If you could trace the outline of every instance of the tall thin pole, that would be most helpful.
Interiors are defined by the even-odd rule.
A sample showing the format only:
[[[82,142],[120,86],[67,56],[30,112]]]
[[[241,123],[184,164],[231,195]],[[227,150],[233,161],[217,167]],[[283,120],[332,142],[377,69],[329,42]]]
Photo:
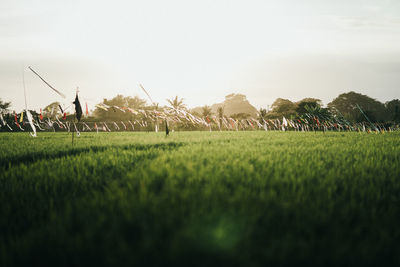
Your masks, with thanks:
[[[72,147],[74,144],[74,133],[76,129],[77,131],[76,125],[75,127],[75,123],[76,111],[75,113],[75,117],[73,119],[74,129],[72,129]],[[77,87],[76,90],[76,95],[77,95],[79,91],[79,87]],[[73,102],[75,103],[75,108],[77,104],[77,103]]]
[[[24,73],[24,68],[22,68],[22,72],[23,84],[24,93],[25,105],[25,110],[27,110],[27,105],[26,90],[25,82]]]
[[[72,129],[71,133],[72,131],[72,146],[74,146],[74,133],[75,129]],[[75,120],[75,119],[76,118],[72,119]],[[74,121],[73,120],[73,122],[74,122]]]
[[[52,86],[45,80],[35,71],[29,66],[27,67],[36,75],[48,86],[57,93],[64,98],[66,98],[66,96],[62,93],[56,89]]]

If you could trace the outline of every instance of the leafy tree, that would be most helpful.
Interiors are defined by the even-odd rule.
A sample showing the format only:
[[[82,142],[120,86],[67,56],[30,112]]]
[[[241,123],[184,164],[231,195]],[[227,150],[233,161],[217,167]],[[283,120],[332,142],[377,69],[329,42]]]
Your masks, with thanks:
[[[288,118],[292,116],[296,115],[296,109],[297,105],[289,100],[287,99],[277,98],[271,107],[271,111],[267,113],[267,117],[270,118],[288,117]]]
[[[328,108],[322,108],[322,107],[318,105],[312,106],[305,105],[304,107],[306,111],[304,115],[309,118],[316,118],[320,120],[318,121],[329,121],[334,116]]]
[[[385,105],[388,115],[388,120],[391,120],[395,122],[400,122],[400,101],[399,99],[395,99],[385,103]]]
[[[360,122],[366,120],[362,115],[356,105],[358,104],[364,112],[372,117],[377,121],[384,121],[386,118],[386,109],[384,104],[366,95],[364,95],[350,91],[352,92],[342,94],[340,95],[327,105],[333,111],[337,110],[348,120],[352,122]]]
[[[368,110],[364,111],[363,109],[363,115],[360,111],[358,115],[359,116],[357,116],[355,121],[358,122],[364,122],[368,121],[365,116],[367,116],[369,120],[369,121],[373,122],[377,122],[377,119],[375,115],[372,111]]]
[[[6,113],[10,112],[9,108],[11,107],[11,102],[7,102],[3,101],[0,98],[0,113]]]
[[[183,98],[179,99],[178,100],[178,96],[174,97],[176,98],[171,99],[167,99],[168,102],[171,106],[172,107],[176,109],[185,109],[187,105],[183,104]]]
[[[296,110],[297,114],[301,116],[301,115],[306,113],[307,111],[305,107],[307,106],[310,107],[320,107],[322,106],[322,102],[320,99],[310,98],[305,98],[296,103],[297,105]]]

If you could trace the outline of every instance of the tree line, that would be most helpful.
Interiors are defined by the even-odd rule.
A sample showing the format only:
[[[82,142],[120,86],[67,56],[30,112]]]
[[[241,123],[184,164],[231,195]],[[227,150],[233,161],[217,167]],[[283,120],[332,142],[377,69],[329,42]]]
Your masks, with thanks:
[[[391,123],[400,123],[400,100],[396,99],[383,103],[366,95],[351,91],[351,92],[341,94],[334,99],[324,108],[321,99],[311,98],[305,98],[297,102],[293,102],[287,99],[277,98],[270,107],[259,110],[257,119],[261,122],[267,119],[282,119],[282,117],[290,119],[294,119],[303,117],[307,114],[314,113],[322,114],[326,117],[337,115],[352,123],[364,122],[368,120],[372,122]],[[105,99],[94,108],[83,120],[92,122],[101,121],[126,121],[130,120],[143,122],[150,126],[153,122],[146,116],[146,111],[163,111],[167,106],[161,106],[157,103],[147,104],[147,101],[137,96],[133,97],[129,96],[118,95],[110,99]],[[36,121],[40,117],[52,119],[60,118],[71,122],[74,118],[74,113],[62,110],[60,103],[54,102],[43,108],[41,113],[32,110],[31,112]],[[201,112],[191,112],[196,116],[206,119],[213,117],[220,121],[225,117],[227,117],[224,113],[224,107],[219,107],[214,115],[210,106],[206,105],[202,107]],[[14,115],[11,110],[11,102],[5,102],[0,99],[0,112],[6,120],[12,123],[14,119]],[[167,99],[168,107],[181,110],[190,111],[184,103],[183,99],[177,96],[173,98]],[[236,120],[248,119],[250,115],[243,113],[240,113],[228,116]],[[187,125],[181,125],[181,128],[191,128]],[[127,108],[131,111],[127,113]],[[83,109],[85,112],[85,105]]]
[[[320,99],[312,98],[305,98],[297,102],[293,102],[287,99],[277,98],[269,109],[260,108],[259,114],[261,118],[268,119],[280,118],[284,117],[293,119],[302,116],[310,111],[310,109],[316,109],[327,114],[327,115],[338,114],[350,122],[353,123],[365,122],[367,118],[372,122],[389,122],[400,123],[400,100],[396,99],[383,103],[366,95],[365,95],[351,91],[351,92],[341,94],[332,101],[325,107],[322,106],[322,102]]]

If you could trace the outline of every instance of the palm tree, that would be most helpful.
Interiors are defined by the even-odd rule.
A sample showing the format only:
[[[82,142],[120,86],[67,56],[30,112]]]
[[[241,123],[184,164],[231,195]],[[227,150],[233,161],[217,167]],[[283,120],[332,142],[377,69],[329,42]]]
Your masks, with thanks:
[[[178,96],[177,96],[173,99],[167,99],[168,103],[175,109],[185,109],[187,105],[183,104],[183,98],[179,99],[178,100]]]
[[[203,107],[202,108],[202,113],[203,117],[207,117],[211,115],[212,114],[211,109],[211,107],[206,105]]]

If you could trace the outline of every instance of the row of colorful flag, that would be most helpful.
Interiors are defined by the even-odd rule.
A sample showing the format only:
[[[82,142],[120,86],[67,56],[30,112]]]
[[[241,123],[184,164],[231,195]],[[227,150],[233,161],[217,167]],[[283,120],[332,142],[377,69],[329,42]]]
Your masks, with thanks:
[[[51,130],[55,130],[57,125],[58,130],[75,131],[102,131],[109,132],[113,130],[120,131],[133,131],[145,127],[154,127],[155,132],[159,130],[159,126],[165,122],[169,124],[171,128],[182,126],[189,127],[196,127],[200,129],[216,130],[241,130],[254,129],[252,130],[262,129],[266,131],[273,130],[286,131],[290,130],[299,131],[338,131],[381,132],[399,130],[399,126],[392,126],[388,127],[378,123],[373,124],[367,123],[358,123],[354,124],[328,121],[321,121],[317,118],[311,118],[287,119],[284,117],[281,119],[257,119],[253,118],[245,119],[237,119],[229,117],[225,117],[219,118],[215,116],[207,116],[203,118],[198,117],[184,110],[167,108],[162,111],[154,110],[136,110],[124,108],[117,108],[122,111],[137,114],[143,114],[144,119],[140,120],[117,121],[95,122],[82,121],[77,124],[66,120],[66,115],[54,119],[46,118],[40,113],[36,121],[28,110],[19,114],[14,113],[14,125],[9,125],[0,113],[1,122],[0,126],[6,128],[10,131],[20,130],[24,132],[28,126],[32,132],[31,135],[36,137],[36,126],[40,131]],[[109,110],[107,106],[102,107]]]

